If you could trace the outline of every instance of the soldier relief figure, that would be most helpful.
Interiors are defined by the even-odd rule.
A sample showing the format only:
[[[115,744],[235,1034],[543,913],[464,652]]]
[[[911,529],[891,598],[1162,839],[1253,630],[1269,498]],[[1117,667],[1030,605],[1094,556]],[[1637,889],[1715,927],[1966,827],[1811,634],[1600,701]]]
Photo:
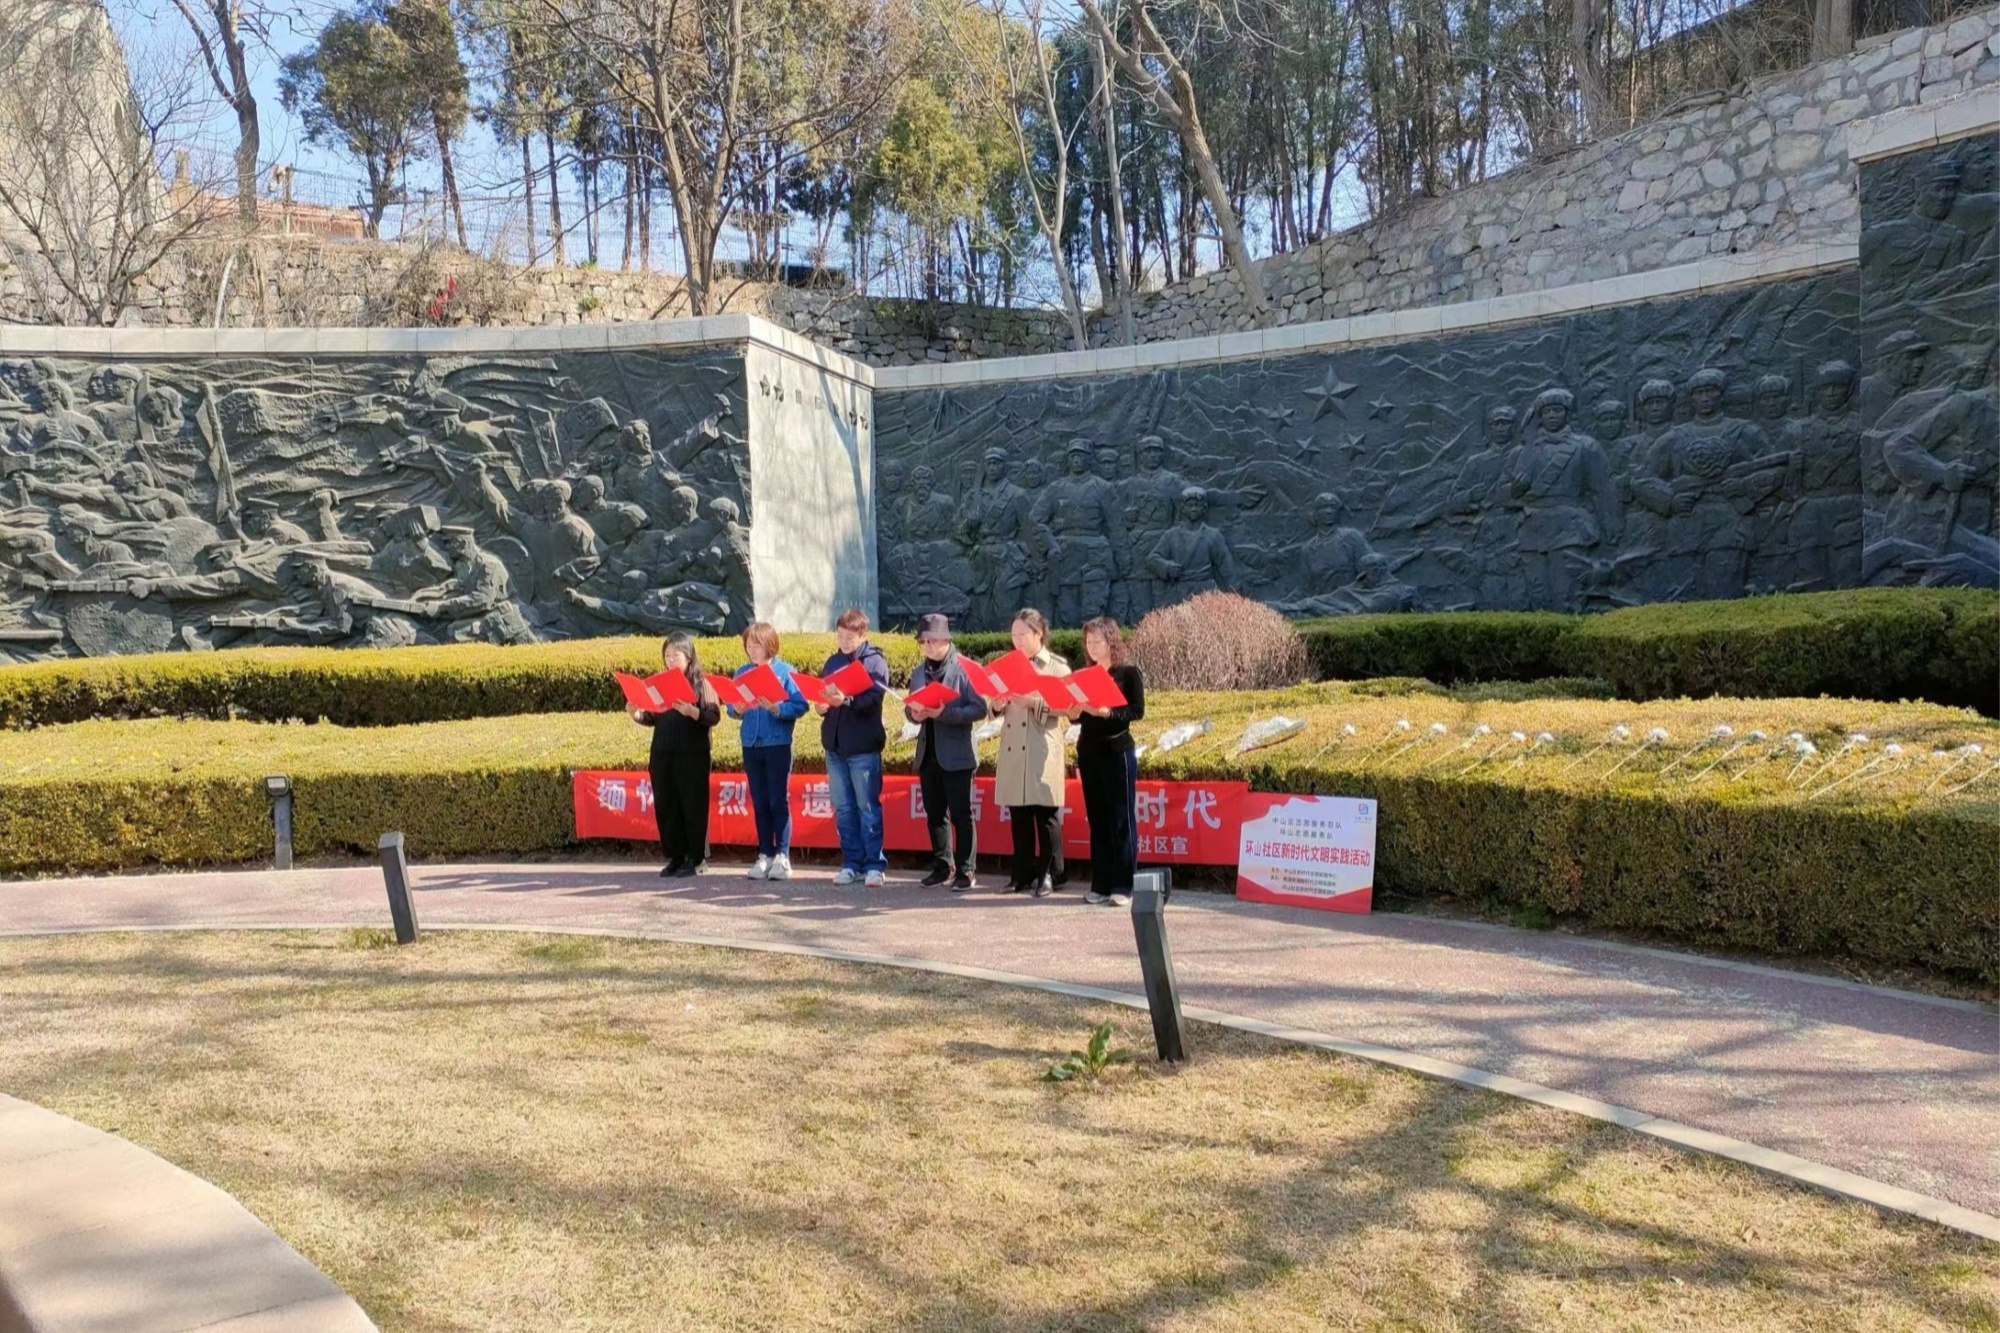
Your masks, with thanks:
[[[663,447],[654,447],[651,422],[600,399],[583,399],[549,360],[397,372],[370,365],[323,370],[283,385],[239,380],[245,367],[220,365],[213,380],[173,367],[77,367],[55,362],[0,363],[0,659],[290,642],[360,646],[476,641],[506,644],[605,631],[624,623],[716,633],[752,615],[748,535],[736,497],[741,482],[718,449],[730,405],[722,395],[684,394],[713,404]],[[695,373],[721,383],[728,367],[703,367]],[[79,408],[77,385],[88,385],[89,408]]]

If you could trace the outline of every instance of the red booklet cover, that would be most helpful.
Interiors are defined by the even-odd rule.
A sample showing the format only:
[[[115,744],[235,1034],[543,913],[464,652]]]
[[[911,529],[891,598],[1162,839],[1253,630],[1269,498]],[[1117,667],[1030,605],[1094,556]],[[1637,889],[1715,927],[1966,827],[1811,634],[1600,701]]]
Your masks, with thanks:
[[[829,685],[850,697],[864,693],[875,684],[863,663],[857,660],[849,663],[825,678],[825,684]]]
[[[614,672],[629,705],[634,708],[649,712],[663,712],[680,702],[691,703],[695,701],[694,691],[684,673],[676,671],[662,671],[648,678],[642,678],[622,672]]]
[[[1040,677],[1031,660],[1018,649],[1014,649],[994,662],[987,668],[993,676],[999,680],[1009,694],[1022,695],[1034,695],[1037,691]]]
[[[1035,690],[1052,710],[1065,711],[1078,706],[1082,701],[1080,694],[1075,691],[1066,677],[1043,675],[1038,677]]]
[[[738,685],[756,699],[775,704],[784,703],[789,697],[783,682],[769,663],[761,663],[735,679]]]
[[[1088,706],[1095,708],[1123,708],[1128,701],[1106,668],[1100,665],[1094,665],[1073,673],[1067,679]]]
[[[1004,684],[987,668],[967,657],[961,656],[960,663],[975,693],[985,699],[992,699],[1008,692]]]
[[[956,700],[959,696],[959,692],[943,682],[932,682],[906,696],[905,704],[930,709],[937,709]]]
[[[721,703],[740,710],[751,705],[755,697],[736,679],[727,675],[708,672],[706,677]]]
[[[809,673],[794,670],[791,680],[808,702],[815,705],[823,705],[828,703],[826,681]]]

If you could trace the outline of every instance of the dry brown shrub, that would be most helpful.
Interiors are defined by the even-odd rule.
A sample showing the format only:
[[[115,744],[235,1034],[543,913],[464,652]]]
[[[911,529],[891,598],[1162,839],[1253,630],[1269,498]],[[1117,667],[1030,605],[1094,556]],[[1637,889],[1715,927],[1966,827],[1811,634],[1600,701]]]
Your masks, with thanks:
[[[1149,613],[1131,634],[1130,650],[1151,688],[1182,690],[1228,690],[1281,688],[1307,679],[1309,662],[1304,641],[1283,615],[1254,600],[1232,593],[1212,591]]]

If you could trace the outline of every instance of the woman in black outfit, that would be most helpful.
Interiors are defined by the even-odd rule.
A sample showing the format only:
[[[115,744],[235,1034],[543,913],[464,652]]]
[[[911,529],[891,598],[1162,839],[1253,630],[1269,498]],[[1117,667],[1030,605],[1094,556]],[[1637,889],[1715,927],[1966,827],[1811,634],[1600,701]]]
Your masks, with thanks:
[[[1091,665],[1105,667],[1127,702],[1117,709],[1085,708],[1081,717],[1076,759],[1090,835],[1091,888],[1084,901],[1093,904],[1129,905],[1136,867],[1137,839],[1135,806],[1137,763],[1130,725],[1144,718],[1143,676],[1127,659],[1126,643],[1116,620],[1102,616],[1084,625],[1084,652]]]
[[[699,667],[696,646],[689,636],[677,633],[666,639],[661,650],[664,670],[685,672],[697,702],[674,704],[669,711],[657,713],[635,709],[629,711],[637,723],[653,728],[649,768],[660,841],[667,864],[660,873],[663,878],[691,877],[704,871],[710,798],[711,732],[720,719],[720,700]]]

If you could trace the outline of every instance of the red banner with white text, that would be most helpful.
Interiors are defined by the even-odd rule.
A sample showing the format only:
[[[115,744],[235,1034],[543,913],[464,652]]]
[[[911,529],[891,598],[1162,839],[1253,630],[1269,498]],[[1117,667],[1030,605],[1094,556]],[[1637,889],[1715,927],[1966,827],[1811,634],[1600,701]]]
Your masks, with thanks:
[[[1249,785],[1239,781],[1140,781],[1137,786],[1139,860],[1159,864],[1233,865],[1236,861],[1240,839],[1241,806]],[[645,772],[582,770],[572,774],[576,837],[651,840],[657,838],[652,787]],[[890,851],[928,851],[931,847],[919,782],[913,774],[883,775],[884,845]],[[796,773],[790,778],[793,847],[830,849],[839,846],[826,776]],[[711,774],[710,844],[755,847],[756,839],[747,781],[740,773]],[[1007,809],[994,803],[992,777],[974,778],[973,807],[979,851],[989,854],[1012,851],[1012,831]],[[1066,857],[1087,858],[1089,838],[1080,784],[1074,777],[1067,782],[1061,832]]]

